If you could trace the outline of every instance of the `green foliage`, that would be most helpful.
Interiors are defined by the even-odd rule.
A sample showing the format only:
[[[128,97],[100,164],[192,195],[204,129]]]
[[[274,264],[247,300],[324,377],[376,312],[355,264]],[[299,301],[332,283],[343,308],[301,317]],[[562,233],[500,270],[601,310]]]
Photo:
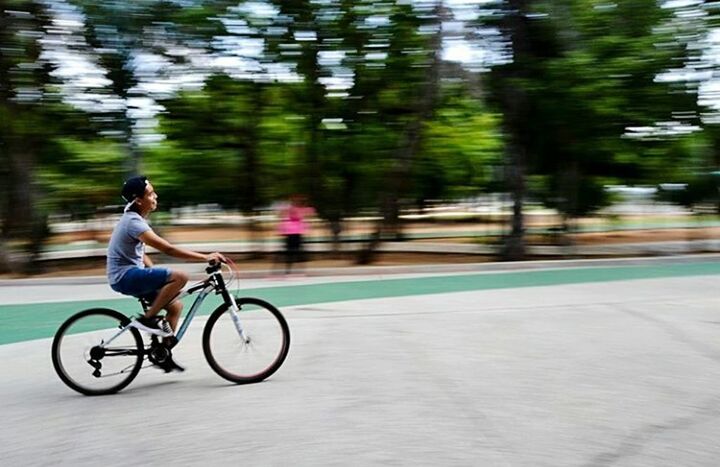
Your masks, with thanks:
[[[515,125],[514,135],[529,155],[529,172],[548,176],[547,195],[541,196],[548,204],[569,215],[585,214],[605,204],[597,179],[616,176],[630,183],[650,180],[655,175],[662,175],[659,166],[668,165],[672,159],[662,152],[676,146],[671,135],[661,136],[659,142],[627,137],[628,127],[652,127],[659,121],[678,120],[677,115],[685,115],[684,124],[698,124],[696,94],[686,91],[685,83],[657,80],[658,75],[691,59],[691,51],[679,36],[673,9],[664,7],[654,0],[631,0],[606,4],[584,0],[533,2],[534,17],[528,22],[529,46],[520,64],[512,63],[529,71],[513,83],[525,93],[527,101],[521,112],[522,125]]]
[[[611,204],[612,196],[603,188],[607,183],[607,179],[603,177],[580,176],[572,182],[580,185],[570,190],[558,183],[568,182],[558,177],[544,176],[534,177],[529,191],[532,198],[542,202],[545,206],[552,208],[569,217],[583,217]],[[566,198],[568,191],[573,195],[572,199]]]
[[[218,75],[209,79],[204,89],[180,94],[177,98],[162,102],[168,111],[161,119],[160,129],[168,139],[151,149],[146,156],[146,167],[169,204],[176,205],[199,203],[216,203],[229,207],[251,209],[266,205],[279,197],[288,195],[297,189],[300,152],[303,142],[301,130],[304,118],[287,111],[288,87],[279,86],[271,88],[257,83],[237,81],[223,75]],[[244,189],[252,182],[259,188],[251,195]],[[248,157],[253,157],[253,169],[248,169]]]
[[[710,204],[716,208],[720,207],[720,174],[709,172],[695,174],[689,177],[683,188],[678,187],[673,189],[661,189],[658,195],[658,199],[671,202],[693,209],[698,205],[704,203]]]
[[[434,119],[427,124],[426,136],[423,155],[417,167],[417,180],[418,199],[454,199],[473,196],[489,186],[494,179],[494,169],[501,165],[503,145],[499,132],[499,117],[484,110],[480,104],[464,95],[450,97],[437,112]]]
[[[38,180],[44,194],[44,203],[47,209],[54,211],[85,215],[94,213],[96,208],[108,205],[119,205],[123,202],[120,196],[120,182],[123,178],[124,149],[119,144],[102,139],[96,139],[87,141],[65,137],[58,137],[45,155],[42,170],[38,170]]]
[[[101,65],[113,84],[99,91],[126,101],[142,93],[138,83],[155,75],[142,76],[133,60],[140,53],[155,53],[176,65],[205,55],[190,72],[209,75],[204,87],[165,98],[158,131],[166,138],[153,146],[137,149],[133,136],[134,118],[125,110],[88,117],[60,103],[57,84],[50,77],[50,65],[39,60],[39,41],[47,20],[37,2],[15,1],[8,8],[32,10],[35,15],[3,16],[0,39],[6,46],[0,56],[0,138],[13,144],[0,147],[0,196],[5,197],[12,178],[9,161],[22,161],[27,147],[32,147],[33,174],[50,210],[92,211],[93,206],[118,203],[118,184],[128,170],[128,160],[142,152],[142,167],[158,188],[161,207],[210,202],[248,212],[300,191],[308,193],[323,217],[335,219],[380,206],[383,193],[394,192],[401,199],[460,199],[498,188],[498,173],[509,172],[501,160],[507,140],[522,146],[532,196],[570,216],[585,215],[610,202],[602,187],[605,183],[689,183],[691,199],[709,198],[713,188],[703,175],[720,167],[718,129],[706,124],[702,134],[628,138],[628,127],[654,127],[660,120],[699,124],[694,83],[658,79],[659,73],[701,60],[691,41],[706,34],[701,16],[673,17],[676,10],[654,0],[615,1],[562,0],[494,2],[493,7],[530,7],[516,18],[526,40],[508,63],[478,79],[486,96],[467,84],[474,76],[455,70],[455,80],[431,72],[438,49],[436,27],[441,21],[435,3],[376,0],[325,2],[306,0],[277,0],[264,4],[272,13],[233,2],[172,2],[148,0],[134,2],[74,0],[84,13],[86,44],[71,45]],[[213,57],[238,57],[249,40],[262,42],[261,51],[248,57],[248,71],[220,73],[207,67]],[[12,90],[31,87],[43,91],[42,99],[19,103]],[[508,19],[497,11],[483,25]],[[162,68],[157,76],[177,78],[170,69]],[[218,36],[238,41],[224,48]],[[118,140],[99,135],[109,128]],[[454,69],[443,63],[442,74]],[[194,57],[183,55],[192,46]],[[438,98],[427,99],[430,90]]]

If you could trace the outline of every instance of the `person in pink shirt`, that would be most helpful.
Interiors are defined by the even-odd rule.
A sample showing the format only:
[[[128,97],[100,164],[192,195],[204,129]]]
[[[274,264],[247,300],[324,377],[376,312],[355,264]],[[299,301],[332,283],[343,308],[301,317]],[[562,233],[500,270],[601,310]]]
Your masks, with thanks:
[[[279,224],[279,232],[284,238],[285,273],[290,274],[294,263],[303,261],[303,236],[307,233],[308,227],[306,219],[314,215],[316,210],[306,205],[305,197],[299,194],[295,194],[290,197],[290,203],[280,210],[281,220]]]

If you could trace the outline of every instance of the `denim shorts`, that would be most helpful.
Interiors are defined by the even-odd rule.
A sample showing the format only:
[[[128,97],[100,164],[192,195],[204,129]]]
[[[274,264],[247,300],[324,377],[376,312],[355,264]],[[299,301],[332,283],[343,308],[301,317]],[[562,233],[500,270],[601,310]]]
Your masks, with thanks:
[[[134,267],[126,272],[118,283],[110,285],[113,290],[122,294],[134,296],[140,298],[144,298],[152,302],[157,294],[158,290],[168,283],[170,277],[171,271],[164,268],[138,268]]]

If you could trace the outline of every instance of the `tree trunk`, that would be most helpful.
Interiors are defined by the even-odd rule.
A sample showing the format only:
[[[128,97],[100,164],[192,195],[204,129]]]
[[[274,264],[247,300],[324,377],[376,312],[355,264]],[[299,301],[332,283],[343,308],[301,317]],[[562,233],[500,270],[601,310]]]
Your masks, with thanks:
[[[713,165],[715,173],[715,180],[717,192],[717,201],[716,212],[720,217],[720,142],[716,139],[714,140],[713,155]]]
[[[47,129],[39,125],[43,117],[42,101],[24,102],[15,100],[17,91],[20,86],[36,87],[42,90],[47,83],[48,76],[43,67],[36,70],[20,68],[19,63],[38,63],[42,49],[36,33],[49,25],[49,18],[45,11],[47,7],[39,2],[21,2],[16,5],[3,2],[0,6],[0,42],[3,46],[0,52],[0,164],[4,165],[0,171],[1,182],[0,215],[2,220],[0,244],[0,269],[25,269],[40,250],[46,234],[46,229],[35,229],[36,212],[35,193],[36,188],[33,182],[35,158],[41,143],[47,139]],[[14,260],[7,246],[6,239],[16,239],[20,241],[24,257],[27,252],[31,253],[30,259]],[[24,11],[25,14],[10,14],[10,9]],[[27,30],[33,32],[33,38],[26,34]]]
[[[526,253],[523,207],[526,191],[527,160],[529,148],[523,137],[528,124],[526,115],[528,110],[528,99],[526,91],[518,83],[531,73],[527,62],[531,55],[531,41],[529,36],[527,12],[529,0],[509,0],[508,4],[509,8],[501,22],[501,28],[512,40],[513,63],[505,66],[498,76],[500,80],[500,103],[504,113],[503,127],[508,139],[506,146],[506,155],[510,165],[508,173],[513,203],[513,212],[511,233],[506,237],[502,253],[505,260],[524,260]]]
[[[526,188],[526,168],[524,149],[509,143],[507,149],[510,162],[510,166],[508,167],[513,205],[511,224],[511,230],[504,243],[502,255],[505,260],[514,261],[524,260],[526,251],[523,206]]]
[[[40,266],[37,262],[42,251],[42,247],[50,232],[48,226],[46,217],[38,215],[35,201],[37,197],[33,174],[34,175],[35,148],[38,143],[32,138],[26,137],[21,141],[15,137],[10,137],[10,141],[6,141],[7,147],[6,158],[8,162],[8,169],[7,198],[3,207],[2,238],[7,239],[15,239],[21,242],[21,248],[22,252],[20,260],[13,260],[5,244],[0,245],[0,270],[20,271],[24,272],[37,271]]]
[[[6,204],[4,208],[4,214],[3,232],[4,236],[12,238],[28,238],[31,230],[34,210],[32,172],[34,156],[29,144],[14,144],[10,141],[7,155],[8,163],[8,183]]]
[[[257,149],[260,139],[260,127],[264,105],[264,84],[255,82],[253,86],[252,101],[251,122],[247,130],[244,148],[244,164],[241,185],[241,206],[248,222],[248,229],[251,242],[258,241],[262,235],[262,230],[254,218],[255,210],[259,203],[258,186],[259,166]],[[252,252],[251,259],[260,256],[260,252]]]
[[[332,257],[337,258],[341,258],[343,253],[342,248],[342,238],[343,222],[340,217],[334,217],[329,220],[329,225],[331,236],[331,251]]]
[[[4,273],[13,272],[13,266],[10,260],[6,245],[5,244],[1,237],[0,240],[0,273]]]
[[[120,125],[123,139],[122,144],[125,149],[126,158],[124,162],[126,176],[128,177],[139,175],[141,174],[141,159],[139,151],[134,138],[133,129],[133,122],[127,114],[126,110],[121,117]]]
[[[397,240],[403,239],[400,220],[400,197],[406,191],[413,163],[420,150],[424,123],[432,117],[440,91],[440,72],[442,48],[442,19],[447,14],[442,2],[437,2],[433,12],[437,22],[437,31],[430,41],[432,58],[427,73],[423,92],[416,111],[416,116],[410,122],[406,128],[402,144],[399,149],[397,158],[387,174],[385,183],[386,191],[381,197],[381,218],[377,223],[373,233],[358,257],[358,264],[370,264],[374,260],[375,253],[383,238],[387,236],[393,237]]]

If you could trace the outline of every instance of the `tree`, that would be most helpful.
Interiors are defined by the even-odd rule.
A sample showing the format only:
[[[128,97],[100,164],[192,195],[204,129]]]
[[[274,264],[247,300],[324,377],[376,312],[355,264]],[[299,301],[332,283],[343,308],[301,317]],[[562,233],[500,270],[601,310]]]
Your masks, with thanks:
[[[442,92],[444,97],[438,106],[433,119],[426,122],[425,143],[415,171],[415,197],[421,204],[424,199],[437,199],[452,200],[472,198],[481,192],[491,190],[495,181],[495,170],[502,165],[502,156],[503,146],[500,131],[501,116],[489,112],[481,102],[471,96],[464,85],[447,85]]]
[[[512,44],[512,62],[494,69],[492,80],[495,98],[503,110],[514,204],[513,227],[504,251],[510,260],[523,257],[522,202],[527,192],[525,180],[529,174],[542,175],[546,185],[540,198],[561,212],[566,226],[570,218],[591,212],[608,202],[601,184],[612,177],[637,178],[641,166],[638,155],[644,152],[638,138],[627,137],[631,128],[652,127],[659,122],[682,116],[685,125],[697,123],[696,94],[682,82],[657,79],[661,74],[690,59],[686,41],[676,38],[674,10],[651,0],[634,0],[601,7],[581,0],[529,2],[519,1],[506,2],[507,10],[499,22]]]
[[[498,26],[510,42],[512,61],[493,70],[491,93],[493,102],[497,105],[503,114],[503,131],[505,138],[507,177],[513,200],[513,211],[511,231],[505,242],[503,254],[506,259],[513,260],[523,259],[525,255],[523,205],[526,195],[526,179],[528,167],[528,159],[532,154],[532,144],[527,137],[533,123],[529,116],[530,104],[527,84],[535,74],[538,61],[553,51],[544,50],[544,43],[534,40],[529,15],[530,0],[507,0]]]
[[[148,161],[149,171],[161,192],[176,205],[195,203],[218,203],[228,207],[239,208],[248,214],[280,195],[284,195],[281,180],[287,180],[293,174],[278,166],[281,162],[292,168],[292,151],[278,146],[277,142],[298,137],[299,131],[286,121],[287,113],[284,108],[282,88],[270,89],[258,95],[256,82],[234,80],[226,75],[215,75],[209,79],[202,90],[181,92],[177,97],[161,102],[168,111],[161,119],[160,129],[168,139],[151,151],[153,157]]]
[[[73,0],[81,8],[85,17],[85,37],[88,47],[88,53],[98,58],[99,64],[107,73],[110,83],[109,89],[102,90],[118,100],[117,109],[103,112],[109,119],[109,133],[125,146],[127,155],[125,165],[126,176],[141,172],[141,158],[135,129],[138,119],[138,100],[155,97],[140,86],[145,79],[159,78],[150,72],[147,77],[140,64],[151,56],[167,60],[160,73],[189,72],[193,67],[180,66],[180,71],[169,65],[184,65],[196,55],[206,52],[214,35],[221,32],[221,25],[214,19],[215,15],[224,12],[231,2],[219,0],[194,2],[185,6],[179,3],[162,0],[149,0],[140,2]],[[193,53],[178,53],[175,49],[190,49]]]
[[[40,59],[42,30],[49,20],[46,11],[39,3],[30,1],[0,2],[0,168],[0,211],[2,223],[2,231],[0,235],[0,270],[10,268],[5,243],[7,239],[15,239],[36,254],[44,235],[46,222],[37,212],[37,189],[34,170],[38,155],[47,141],[47,136],[44,132],[45,115],[42,106],[49,77],[49,65]]]

